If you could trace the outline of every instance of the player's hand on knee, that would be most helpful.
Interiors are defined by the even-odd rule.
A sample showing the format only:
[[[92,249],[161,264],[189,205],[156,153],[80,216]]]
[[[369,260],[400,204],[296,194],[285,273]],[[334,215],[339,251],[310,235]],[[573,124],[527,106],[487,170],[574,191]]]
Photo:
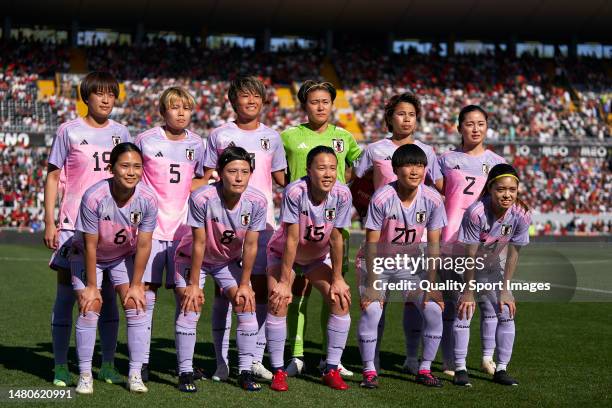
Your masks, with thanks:
[[[255,294],[250,285],[240,285],[238,288],[234,297],[234,304],[242,307],[244,311],[253,311],[255,307]]]
[[[503,313],[503,309],[504,305],[507,305],[509,309],[509,313],[511,318],[514,318],[516,313],[516,304],[513,296],[511,292],[509,291],[504,291],[506,290],[500,292],[499,308]]]
[[[144,288],[144,284],[140,283],[131,284],[126,293],[123,303],[124,308],[127,308],[129,301],[133,302],[135,306],[138,313],[146,311],[146,301]]]
[[[272,288],[270,293],[270,297],[269,301],[273,311],[276,313],[280,310],[287,306],[292,300],[292,294],[290,284],[280,281]]]
[[[97,301],[101,306],[102,302],[102,298],[100,292],[97,287],[90,286],[86,286],[84,290],[79,294],[79,307],[80,313],[84,316],[88,312],[93,310]]]
[[[473,292],[468,290],[463,293],[460,298],[458,304],[458,319],[469,319],[473,316],[475,309],[475,304]]]
[[[349,308],[351,304],[351,298],[350,287],[346,283],[343,278],[339,278],[331,282],[329,293],[329,297],[331,304],[338,304],[339,302],[340,308],[344,310]]]
[[[181,312],[185,314],[190,311],[200,312],[201,306],[204,302],[204,294],[202,289],[197,285],[193,285],[191,284],[186,287],[181,304]]]

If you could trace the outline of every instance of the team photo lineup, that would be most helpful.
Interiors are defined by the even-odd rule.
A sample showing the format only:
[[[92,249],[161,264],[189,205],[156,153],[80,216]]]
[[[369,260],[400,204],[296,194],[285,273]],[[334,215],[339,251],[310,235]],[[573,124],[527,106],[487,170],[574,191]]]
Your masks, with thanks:
[[[588,0],[580,3],[515,0],[411,1],[223,0],[145,1],[37,0],[4,4],[0,30],[0,316],[0,403],[84,403],[92,407],[190,406],[395,407],[402,406],[543,407],[612,406],[612,346],[612,30],[612,1]]]
[[[55,364],[53,385],[63,387],[72,385],[67,363],[73,303],[79,307],[78,319],[74,322],[79,375],[75,393],[93,394],[92,360],[99,327],[102,361],[98,379],[112,384],[124,381],[113,363],[118,327],[117,293],[125,313],[129,357],[128,390],[138,393],[147,392],[153,315],[159,290],[174,289],[176,302],[175,325],[178,389],[184,392],[197,392],[196,380],[206,375],[193,362],[197,326],[204,302],[203,285],[213,280],[218,290],[212,303],[212,331],[217,368],[211,379],[226,382],[230,374],[228,353],[232,311],[237,318],[238,386],[247,391],[259,391],[265,379],[273,391],[289,391],[288,377],[299,375],[304,368],[302,303],[308,301],[307,291],[317,288],[326,304],[320,320],[326,328],[323,355],[320,365],[322,384],[337,390],[349,389],[343,378],[355,375],[341,364],[351,322],[350,307],[361,309],[357,332],[363,368],[361,388],[378,388],[379,339],[384,328],[385,292],[373,285],[373,253],[365,248],[375,243],[383,254],[419,254],[424,240],[428,257],[440,257],[443,251],[475,258],[481,250],[493,255],[481,269],[470,267],[463,278],[467,282],[481,278],[509,282],[518,263],[519,249],[529,243],[530,210],[518,195],[520,181],[517,171],[501,157],[486,148],[487,112],[477,104],[462,107],[456,127],[462,138],[461,147],[439,156],[427,145],[413,138],[422,111],[418,97],[411,93],[394,94],[384,106],[385,122],[392,136],[361,149],[350,133],[330,122],[336,90],[330,82],[304,81],[297,96],[309,120],[279,134],[259,121],[267,90],[256,76],[237,77],[226,91],[237,118],[213,130],[205,141],[188,128],[196,100],[183,87],[168,87],[159,98],[159,112],[165,123],[131,138],[128,129],[109,118],[119,94],[119,84],[109,72],[90,72],[80,83],[80,94],[88,109],[87,116],[61,124],[52,144],[45,187],[45,246],[54,250],[49,265],[58,272],[57,298],[53,310],[52,335]],[[430,370],[439,348],[443,355],[443,370],[456,386],[471,386],[466,366],[470,324],[477,302],[481,312],[482,368],[498,385],[519,385],[507,370],[514,342],[516,303],[506,286],[484,291],[422,290],[415,287],[404,291],[405,370],[420,384],[433,388],[444,385]],[[360,299],[352,299],[347,281],[348,229],[351,225],[353,202],[351,191],[372,196],[355,204],[365,217],[366,239],[357,257]],[[382,279],[435,283],[439,275],[458,275],[452,270],[439,270],[435,267],[383,270]],[[273,184],[284,187],[277,226],[273,203]],[[54,219],[55,202],[60,195],[58,225]],[[283,353],[288,341],[292,352],[289,361]],[[262,365],[266,350],[270,360],[269,368]]]

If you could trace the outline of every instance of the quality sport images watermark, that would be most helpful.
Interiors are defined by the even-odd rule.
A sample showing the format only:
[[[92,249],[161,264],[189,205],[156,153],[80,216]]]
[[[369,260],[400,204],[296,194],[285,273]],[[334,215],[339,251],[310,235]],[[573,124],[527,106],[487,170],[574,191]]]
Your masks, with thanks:
[[[455,247],[451,250],[444,248],[434,256],[427,255],[427,244],[423,243],[418,250],[411,248],[410,253],[404,253],[396,246],[376,244],[363,246],[356,259],[356,276],[361,296],[383,299],[387,301],[405,301],[408,295],[427,293],[460,294],[470,291],[476,297],[498,292],[510,293],[515,300],[534,302],[612,302],[612,275],[608,271],[612,270],[612,243],[566,243],[552,242],[548,243],[533,243],[528,246],[520,248],[512,268],[512,255],[509,260],[507,248],[480,249],[476,256],[467,256]]]

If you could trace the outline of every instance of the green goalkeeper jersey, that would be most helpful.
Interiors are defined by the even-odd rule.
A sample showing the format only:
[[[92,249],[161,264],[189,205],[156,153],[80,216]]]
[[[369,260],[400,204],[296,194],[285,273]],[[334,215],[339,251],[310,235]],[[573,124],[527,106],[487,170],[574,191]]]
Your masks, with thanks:
[[[335,151],[338,159],[337,176],[338,181],[345,184],[345,172],[346,164],[352,166],[354,161],[361,155],[361,149],[357,144],[351,133],[340,127],[330,124],[323,133],[318,133],[311,130],[304,124],[297,125],[299,126],[289,128],[281,133],[281,138],[283,142],[288,164],[290,183],[302,177],[306,176],[306,161],[308,152],[313,148],[320,145],[329,146]]]

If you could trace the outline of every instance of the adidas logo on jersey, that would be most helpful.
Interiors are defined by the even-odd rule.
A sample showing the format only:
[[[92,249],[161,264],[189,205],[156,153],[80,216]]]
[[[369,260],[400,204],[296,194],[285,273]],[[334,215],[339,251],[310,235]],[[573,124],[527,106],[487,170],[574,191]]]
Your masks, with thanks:
[[[107,215],[102,219],[106,221],[111,221],[111,219],[109,215]]]
[[[303,142],[301,143],[296,147],[299,149],[306,149],[309,147]]]
[[[163,157],[163,155],[161,151],[160,151],[154,156],[157,157]]]
[[[219,221],[218,217],[214,217],[210,220],[213,222],[219,222]]]
[[[86,141],[85,139],[79,144],[82,145],[88,145],[87,139]]]
[[[388,156],[383,160],[388,160],[389,161],[393,159],[389,156]]]
[[[455,169],[459,170],[461,168],[459,167],[461,166],[457,165],[454,167],[452,168]]]

